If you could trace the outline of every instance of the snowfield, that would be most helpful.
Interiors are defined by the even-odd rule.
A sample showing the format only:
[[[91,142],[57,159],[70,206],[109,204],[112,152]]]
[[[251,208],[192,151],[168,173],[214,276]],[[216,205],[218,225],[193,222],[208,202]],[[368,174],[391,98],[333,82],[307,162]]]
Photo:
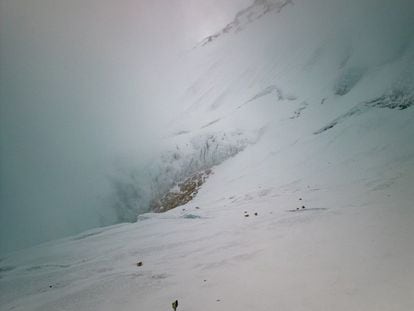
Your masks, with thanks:
[[[207,161],[213,171],[194,199],[185,205],[161,214],[147,213],[139,216],[137,222],[90,230],[85,233],[9,254],[0,259],[0,310],[66,310],[126,310],[172,310],[171,303],[178,299],[178,311],[228,310],[284,310],[403,311],[414,310],[414,208],[413,203],[414,163],[414,39],[403,23],[414,5],[405,0],[374,7],[375,1],[363,1],[361,10],[372,8],[373,24],[365,27],[365,13],[357,14],[339,1],[312,0],[281,1],[284,5],[262,15],[269,1],[255,1],[249,9],[256,13],[239,31],[224,32],[184,53],[177,63],[177,72],[189,72],[172,96],[175,118],[166,129],[165,150],[170,162],[154,165],[162,168],[173,167],[174,176],[181,176],[191,160],[212,136],[217,137],[218,158],[211,152]],[[389,38],[395,38],[381,53],[369,55]],[[402,24],[400,29],[395,23],[394,12]],[[350,8],[359,8],[357,1],[351,0]],[[385,23],[382,18],[385,14],[391,17]]]
[[[329,183],[311,179],[293,180],[284,185],[273,186],[267,183],[257,183],[257,187],[252,187],[254,176],[249,177],[249,168],[233,176],[230,162],[219,167],[193,202],[164,214],[148,214],[136,223],[89,231],[84,234],[15,253],[1,260],[0,298],[3,310],[169,310],[172,300],[177,299],[181,310],[268,310],[272,309],[293,310],[409,310],[414,307],[413,268],[414,254],[412,244],[414,212],[410,201],[401,199],[410,195],[412,180],[400,176],[396,179],[362,178],[367,171],[361,170],[360,179]],[[140,268],[135,264],[140,261],[144,262]],[[307,208],[295,211],[303,205]]]

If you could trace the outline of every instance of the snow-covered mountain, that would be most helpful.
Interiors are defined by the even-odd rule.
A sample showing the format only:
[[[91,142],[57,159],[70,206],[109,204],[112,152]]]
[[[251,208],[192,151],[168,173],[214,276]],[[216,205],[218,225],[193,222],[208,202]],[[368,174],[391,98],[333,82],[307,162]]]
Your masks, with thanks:
[[[139,172],[149,177],[140,182],[134,179],[123,186],[132,192],[120,191],[119,214],[135,213],[130,199],[144,198],[148,204],[160,191],[163,195],[195,172],[209,168],[213,169],[193,199],[184,205],[164,213],[147,213],[139,216],[138,222],[91,230],[79,235],[10,254],[0,260],[0,298],[2,310],[167,310],[177,298],[179,310],[409,310],[414,309],[414,247],[412,242],[414,213],[412,189],[414,184],[414,45],[412,14],[414,10],[412,1],[330,1],[326,0],[262,1],[256,0],[219,31],[204,39],[192,49],[184,52],[174,65],[178,77],[187,76],[175,84],[171,92],[172,122],[165,127],[162,154]],[[135,190],[143,191],[143,196],[131,195]]]

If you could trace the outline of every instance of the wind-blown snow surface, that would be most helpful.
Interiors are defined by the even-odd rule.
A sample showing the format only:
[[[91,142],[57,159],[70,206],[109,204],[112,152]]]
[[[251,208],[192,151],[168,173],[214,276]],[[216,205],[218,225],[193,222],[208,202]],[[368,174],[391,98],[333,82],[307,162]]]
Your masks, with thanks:
[[[413,6],[409,1],[383,2],[379,1],[347,2],[298,0],[279,11],[275,10],[252,22],[241,31],[220,36],[213,41],[187,52],[176,65],[190,74],[177,90],[176,116],[169,128],[168,143],[170,150],[210,133],[236,133],[251,138],[243,151],[213,168],[213,172],[192,202],[166,213],[141,215],[138,222],[96,230],[8,255],[0,260],[0,298],[2,310],[168,310],[175,299],[179,300],[179,310],[414,310],[414,247],[412,242],[414,213],[412,189],[414,184],[414,123],[413,86],[414,50],[411,19]]]

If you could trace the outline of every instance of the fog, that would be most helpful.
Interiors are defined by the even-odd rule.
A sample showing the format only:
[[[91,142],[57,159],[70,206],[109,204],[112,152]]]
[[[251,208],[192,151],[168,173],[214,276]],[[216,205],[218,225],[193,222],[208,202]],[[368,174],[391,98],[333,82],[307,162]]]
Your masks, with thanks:
[[[159,139],[165,135],[166,126],[176,115],[170,105],[180,96],[173,91],[185,85],[190,78],[185,69],[177,69],[176,59],[182,57],[206,36],[217,31],[233,18],[236,11],[252,2],[247,0],[144,0],[119,2],[108,0],[0,0],[0,166],[0,254],[57,238],[80,232],[86,229],[115,223],[118,219],[112,208],[111,196],[112,190],[111,177],[124,167],[143,167],[162,147]],[[336,5],[329,6],[332,1],[320,1],[308,15],[322,23],[332,20],[331,16],[339,16],[330,29],[341,40],[348,40],[354,51],[352,61],[355,67],[368,68],[391,61],[412,41],[412,1],[366,1],[337,1]]]
[[[108,177],[126,160],[139,167],[154,152],[165,124],[171,116],[167,111],[168,75],[172,60],[199,40],[229,18],[226,14],[236,1],[211,1],[207,4],[202,1],[124,1],[120,3],[112,1],[1,0],[0,20],[1,149],[0,252],[17,249],[98,226],[113,223],[116,219],[108,201],[111,189]]]

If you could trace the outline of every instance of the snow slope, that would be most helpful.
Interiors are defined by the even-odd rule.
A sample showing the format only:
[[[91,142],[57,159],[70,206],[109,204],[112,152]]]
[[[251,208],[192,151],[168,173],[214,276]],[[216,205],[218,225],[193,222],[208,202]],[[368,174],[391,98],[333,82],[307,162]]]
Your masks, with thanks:
[[[193,151],[184,147],[192,141],[202,141],[204,136],[239,133],[246,145],[239,152],[213,168],[213,173],[202,187],[194,201],[163,214],[143,214],[136,223],[92,230],[79,235],[10,254],[0,260],[0,310],[168,310],[175,299],[179,300],[179,310],[414,310],[414,246],[412,242],[414,213],[412,189],[414,184],[414,103],[414,42],[409,25],[413,5],[406,0],[390,4],[371,1],[342,3],[338,1],[296,1],[278,10],[273,10],[248,23],[241,31],[228,33],[184,53],[177,63],[177,70],[188,72],[188,77],[179,82],[172,97],[175,117],[166,130],[165,152],[180,149],[184,158]],[[256,12],[254,4],[262,6],[265,1],[257,1],[248,9]]]

